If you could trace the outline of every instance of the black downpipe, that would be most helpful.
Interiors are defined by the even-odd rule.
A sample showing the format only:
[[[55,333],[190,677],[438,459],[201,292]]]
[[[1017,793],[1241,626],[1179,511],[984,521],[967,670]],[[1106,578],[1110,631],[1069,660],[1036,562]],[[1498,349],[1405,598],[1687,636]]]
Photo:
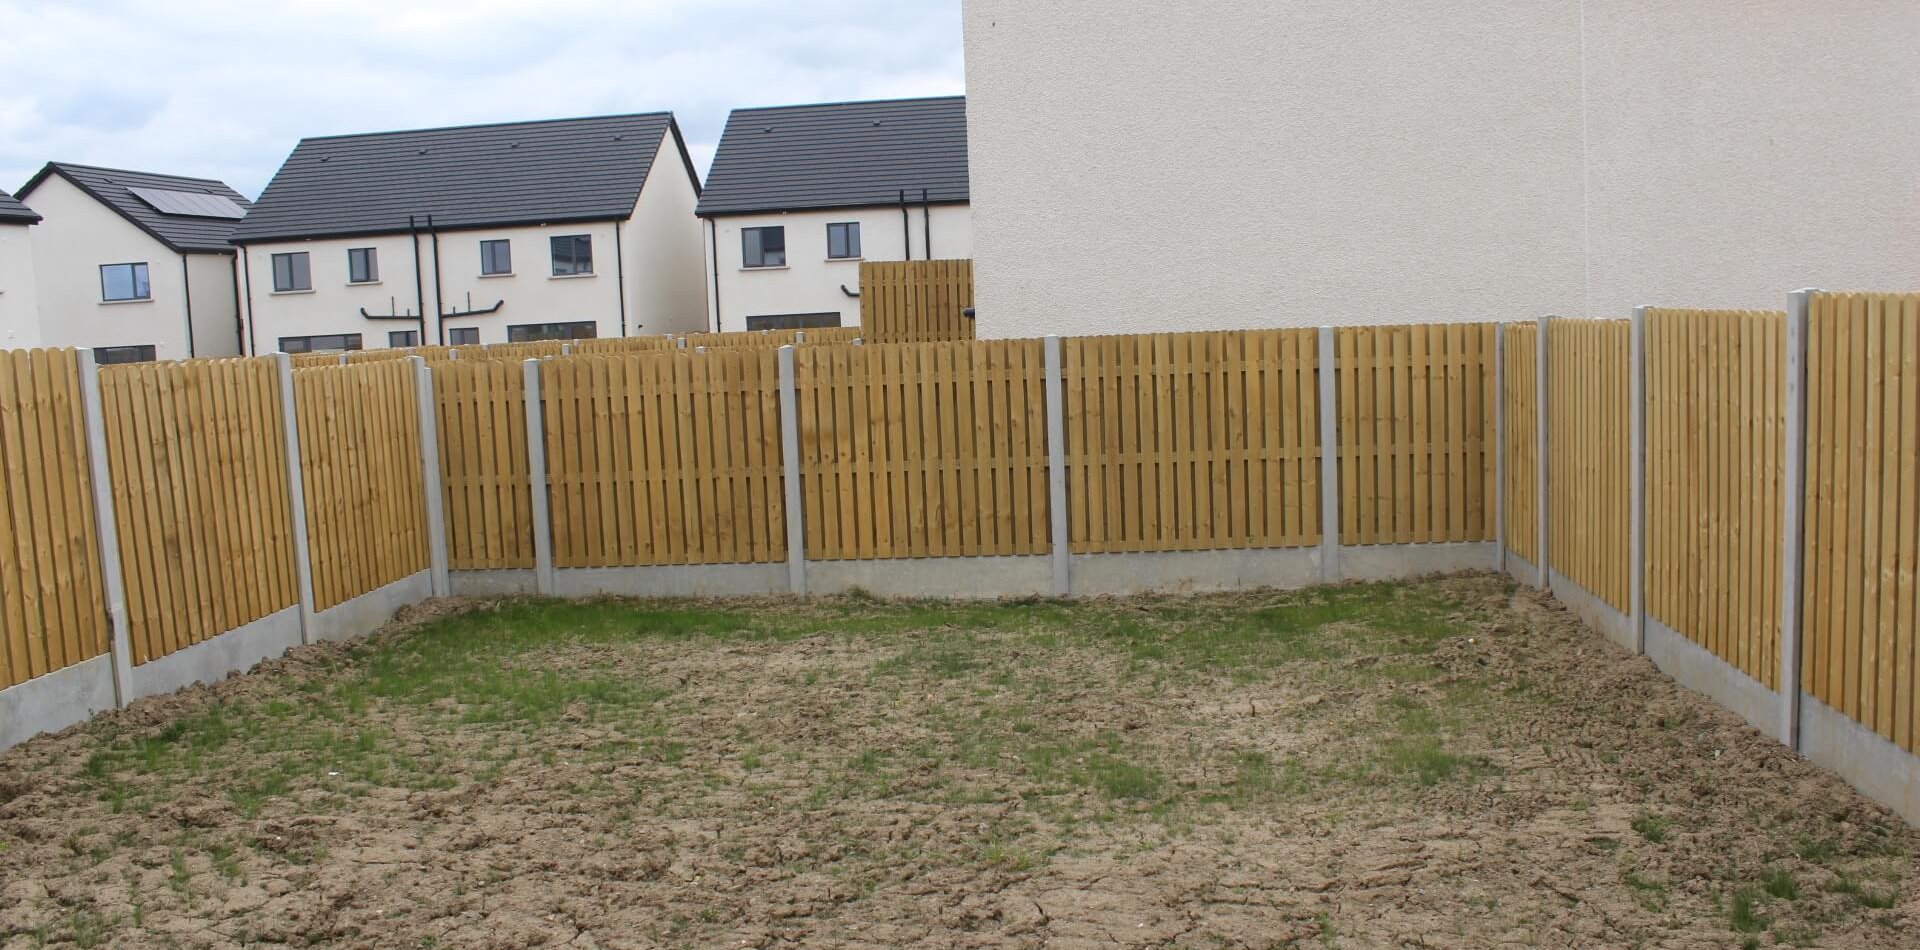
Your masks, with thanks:
[[[434,277],[436,325],[441,327],[441,333],[444,337],[444,317],[443,296],[437,227],[430,213],[427,217],[427,227],[431,240],[433,255],[433,269]],[[424,324],[424,304],[423,306],[423,326]]]
[[[243,354],[247,354],[245,328],[246,324],[242,310],[237,304],[235,317],[236,351]],[[229,257],[231,278],[237,303],[242,299],[239,271],[239,256],[244,253],[244,247],[236,249],[236,254]]]
[[[259,356],[258,350],[256,321],[253,320],[250,269],[250,256],[244,245],[239,248],[245,291],[245,317],[243,321],[246,329],[246,341],[250,355]]]
[[[423,345],[427,342],[423,279],[417,223],[414,215],[409,215],[409,233],[413,254],[420,332],[420,340]],[[438,341],[442,346],[445,342],[444,326],[437,326]]]
[[[930,205],[928,201],[928,189],[922,188],[921,195],[924,231],[923,246],[923,255],[925,260],[932,260],[931,247],[931,236]]]
[[[620,334],[624,339],[628,334],[628,317],[625,293],[624,262],[621,222],[616,220],[614,224],[616,243],[616,261],[617,289],[619,297],[620,324],[621,330]]]
[[[905,189],[900,189],[898,196],[903,225],[903,260],[912,261],[911,246],[910,214],[907,202]]]
[[[191,295],[191,286],[189,260],[188,255],[182,253],[180,257],[182,264],[183,290],[183,300],[185,305],[186,323],[188,334],[187,340],[190,358],[196,358],[194,326]]]
[[[719,262],[717,246],[717,219],[708,217],[707,222],[709,227],[712,262],[713,294],[713,332],[720,332],[721,316],[721,293],[719,275]]]

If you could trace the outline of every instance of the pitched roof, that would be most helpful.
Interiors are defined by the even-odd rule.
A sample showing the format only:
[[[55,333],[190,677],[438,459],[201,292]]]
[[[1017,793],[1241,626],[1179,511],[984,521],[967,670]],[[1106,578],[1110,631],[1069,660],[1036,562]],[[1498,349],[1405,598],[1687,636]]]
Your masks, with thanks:
[[[406,232],[411,214],[424,226],[428,215],[439,229],[487,227],[629,218],[658,151],[666,141],[686,160],[684,146],[671,112],[652,113],[307,138],[297,145],[234,236],[236,244],[279,239]]]
[[[41,217],[5,191],[0,190],[0,223],[24,225],[38,223]]]
[[[966,202],[969,197],[965,97],[949,97],[740,109],[732,111],[720,141],[697,212],[703,215],[895,204],[904,188],[910,200],[918,200],[923,187],[930,202]]]
[[[230,186],[217,180],[116,169],[62,162],[50,162],[34,175],[19,193],[30,200],[31,192],[51,175],[59,175],[176,252],[232,251],[228,238],[239,221],[228,218],[216,218],[163,213],[135,196],[129,189],[141,188],[215,195],[228,199],[245,210],[250,203]]]

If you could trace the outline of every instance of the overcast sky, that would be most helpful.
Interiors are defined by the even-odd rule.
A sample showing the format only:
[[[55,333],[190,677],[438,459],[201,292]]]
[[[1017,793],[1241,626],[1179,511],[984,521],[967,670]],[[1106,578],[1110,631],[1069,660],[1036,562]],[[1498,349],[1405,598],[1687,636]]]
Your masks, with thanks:
[[[0,189],[14,191],[48,159],[221,179],[255,198],[299,138],[316,135],[672,109],[703,175],[730,108],[964,92],[959,0],[574,0],[560,5],[533,0],[323,0],[117,2],[113,0],[0,0],[6,54],[0,57]]]

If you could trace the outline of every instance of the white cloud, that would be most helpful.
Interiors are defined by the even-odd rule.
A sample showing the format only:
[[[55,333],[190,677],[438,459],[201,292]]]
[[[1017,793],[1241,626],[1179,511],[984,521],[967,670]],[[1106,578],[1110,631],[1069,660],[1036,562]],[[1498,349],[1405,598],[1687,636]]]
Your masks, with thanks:
[[[581,0],[564,4],[498,0],[414,3],[399,0],[295,0],[270,3],[178,0],[161,5],[123,0],[60,3],[0,0],[9,54],[0,60],[0,188],[15,189],[48,159],[221,178],[249,196],[257,195],[299,138],[315,135],[667,109],[674,111],[703,172],[730,109],[748,106],[954,93],[963,91],[959,0],[821,0],[803,5],[754,0]]]

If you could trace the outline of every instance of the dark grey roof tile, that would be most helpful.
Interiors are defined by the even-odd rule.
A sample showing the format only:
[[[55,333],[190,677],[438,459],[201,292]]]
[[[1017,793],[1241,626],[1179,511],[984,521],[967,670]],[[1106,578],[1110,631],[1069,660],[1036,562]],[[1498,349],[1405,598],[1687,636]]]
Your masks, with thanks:
[[[27,207],[7,192],[0,190],[0,223],[21,224],[32,224],[37,223],[41,220],[40,216]]]
[[[240,220],[187,216],[161,213],[128,191],[134,187],[211,194],[225,197],[244,208],[251,205],[244,197],[223,182],[211,179],[150,173],[52,161],[33,177],[20,191],[30,202],[32,191],[50,175],[59,175],[177,252],[231,251],[230,237]]]
[[[894,204],[903,188],[917,202],[923,188],[930,202],[964,202],[969,200],[965,98],[949,97],[740,109],[732,111],[719,144],[697,212],[704,215]]]

